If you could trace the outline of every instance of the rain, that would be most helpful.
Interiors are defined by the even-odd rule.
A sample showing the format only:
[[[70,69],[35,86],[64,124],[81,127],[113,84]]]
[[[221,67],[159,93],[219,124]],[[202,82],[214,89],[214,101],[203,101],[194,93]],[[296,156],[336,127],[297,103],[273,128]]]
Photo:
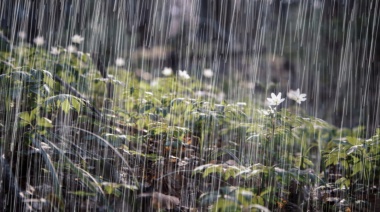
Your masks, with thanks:
[[[380,211],[380,70],[379,1],[375,0],[70,0],[63,1],[41,0],[0,0],[0,207],[2,211],[305,211]]]

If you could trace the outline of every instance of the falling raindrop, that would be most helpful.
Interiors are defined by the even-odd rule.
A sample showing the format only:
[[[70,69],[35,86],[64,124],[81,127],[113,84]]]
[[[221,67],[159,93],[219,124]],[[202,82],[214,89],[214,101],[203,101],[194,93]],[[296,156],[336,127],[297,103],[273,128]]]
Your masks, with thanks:
[[[171,210],[192,211],[215,210],[240,211],[254,210],[267,211],[373,211],[380,209],[378,193],[379,180],[380,92],[379,1],[331,0],[138,0],[93,0],[43,1],[1,0],[0,5],[0,174],[0,208],[5,211],[97,210],[132,211],[162,211]]]

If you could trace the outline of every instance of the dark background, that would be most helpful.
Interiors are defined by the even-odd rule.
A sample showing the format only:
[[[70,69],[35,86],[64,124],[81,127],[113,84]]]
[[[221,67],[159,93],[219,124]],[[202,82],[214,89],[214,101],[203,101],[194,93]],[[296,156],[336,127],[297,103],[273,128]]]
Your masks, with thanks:
[[[79,34],[85,37],[85,41],[80,50],[102,56],[106,64],[112,64],[116,57],[126,57],[128,70],[142,69],[156,75],[167,65],[175,70],[185,69],[194,75],[199,75],[204,68],[212,68],[227,95],[238,100],[242,92],[248,92],[252,97],[252,102],[256,97],[262,100],[272,91],[280,91],[284,93],[289,89],[299,88],[308,95],[308,102],[303,107],[308,113],[326,120],[340,127],[367,126],[367,136],[370,136],[379,125],[380,111],[379,101],[380,97],[379,46],[379,1],[359,0],[312,0],[308,1],[296,0],[170,0],[163,1],[149,0],[69,0],[65,1],[43,0],[0,0],[0,21],[4,39],[8,39],[13,43],[18,41],[18,31],[26,31],[29,43],[38,35],[42,35],[47,41],[45,48],[58,45],[67,46],[72,35]]]

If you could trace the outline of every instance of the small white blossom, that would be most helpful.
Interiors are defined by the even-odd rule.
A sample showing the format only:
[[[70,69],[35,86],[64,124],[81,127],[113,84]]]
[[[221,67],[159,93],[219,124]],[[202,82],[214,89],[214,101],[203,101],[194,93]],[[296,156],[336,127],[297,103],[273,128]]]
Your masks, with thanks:
[[[264,115],[267,116],[271,114],[274,114],[275,112],[270,106],[268,110],[258,110],[259,113]]]
[[[44,38],[41,36],[36,36],[38,37],[34,38],[33,42],[38,46],[39,46],[43,45],[45,41],[44,42]]]
[[[125,65],[125,60],[122,58],[117,58],[115,62],[116,66],[120,67]]]
[[[205,89],[208,90],[212,90],[213,88],[214,87],[210,84],[206,85],[205,84]]]
[[[226,95],[222,92],[219,92],[217,96],[217,101],[222,102],[224,100],[225,96]]]
[[[78,58],[79,57],[81,57],[85,55],[85,53],[81,51],[77,51]]]
[[[236,105],[240,107],[246,106],[246,103],[244,102],[237,102]]]
[[[207,78],[209,78],[213,77],[213,71],[210,69],[206,69],[203,71],[203,75]]]
[[[51,49],[50,53],[53,55],[58,55],[59,53],[59,51],[57,47],[51,47]]]
[[[172,75],[172,71],[173,72],[171,68],[169,68],[165,67],[162,71],[162,73],[164,76],[168,76]]]
[[[25,39],[27,35],[26,34],[24,31],[20,31],[18,34],[18,37],[23,40]]]
[[[262,114],[266,116],[270,115],[270,112],[267,110],[260,110],[258,111],[261,115]]]
[[[79,35],[74,35],[71,39],[73,43],[75,43],[79,44],[85,39]]]
[[[152,80],[150,84],[150,86],[154,87],[159,85],[159,82],[156,80]]]
[[[67,52],[71,53],[75,53],[77,50],[75,46],[71,45],[70,44],[67,48]]]
[[[299,104],[301,104],[301,102],[306,100],[306,94],[301,94],[299,89],[295,90],[297,91],[291,90],[289,91],[287,95],[289,99],[291,99],[295,101]]]
[[[281,92],[279,92],[277,96],[273,93],[271,93],[271,98],[267,98],[269,105],[277,106],[278,105],[284,101],[286,99],[282,98],[281,97]]]
[[[184,71],[179,70],[178,73],[179,77],[185,79],[190,79],[190,77],[187,72],[186,70],[182,70]]]

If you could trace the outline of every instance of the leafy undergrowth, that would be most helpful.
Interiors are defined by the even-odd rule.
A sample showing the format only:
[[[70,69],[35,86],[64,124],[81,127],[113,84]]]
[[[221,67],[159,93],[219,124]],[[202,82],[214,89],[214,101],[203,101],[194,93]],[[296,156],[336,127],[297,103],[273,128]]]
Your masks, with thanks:
[[[270,98],[271,107],[251,103],[231,102],[221,99],[217,87],[207,87],[212,80],[205,78],[198,80],[184,72],[173,75],[166,69],[164,75],[153,79],[151,75],[142,71],[134,73],[122,68],[124,64],[118,61],[118,66],[108,67],[106,77],[100,74],[103,68],[95,65],[99,63],[90,55],[58,48],[54,54],[22,43],[14,47],[13,52],[0,52],[0,65],[1,97],[0,112],[2,182],[1,191],[3,210],[94,210],[137,211],[162,210],[201,211],[205,210],[238,211],[297,211],[377,210],[379,178],[379,131],[371,138],[364,140],[362,127],[352,130],[335,128],[322,120],[304,115],[298,105],[285,108],[276,107],[281,103],[281,95]]]

